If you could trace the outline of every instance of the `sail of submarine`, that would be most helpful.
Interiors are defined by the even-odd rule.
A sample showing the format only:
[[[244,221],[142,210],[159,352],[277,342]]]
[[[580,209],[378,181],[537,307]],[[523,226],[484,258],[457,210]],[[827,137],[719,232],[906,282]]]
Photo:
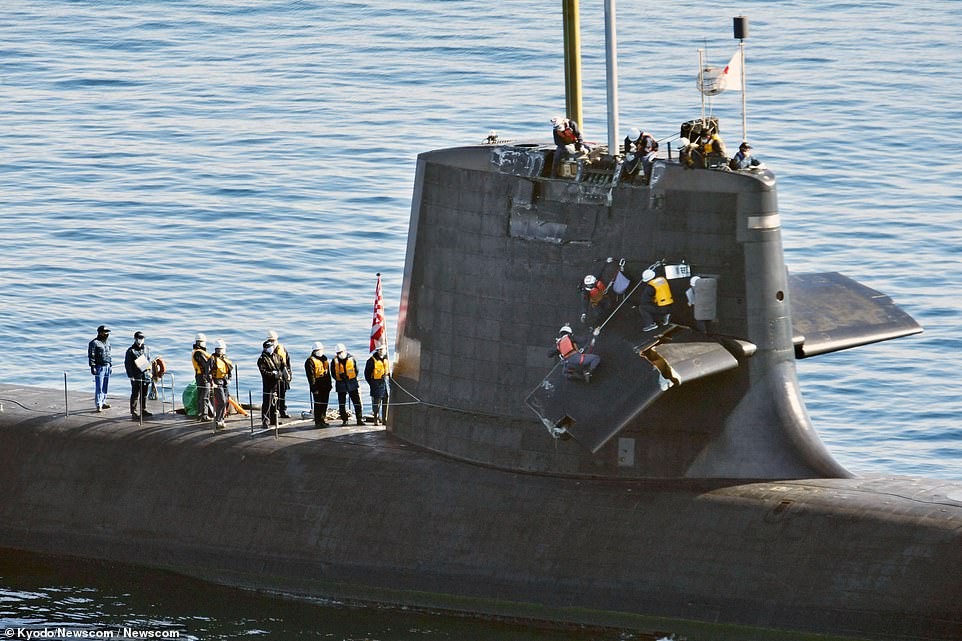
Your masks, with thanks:
[[[731,172],[724,163],[695,170],[668,155],[655,161],[649,178],[621,179],[620,148],[610,148],[618,125],[609,108],[609,148],[596,147],[588,157],[568,162],[567,178],[552,175],[554,147],[536,143],[492,144],[430,152],[419,157],[399,322],[397,382],[427,404],[398,408],[391,428],[400,438],[461,458],[520,470],[649,478],[785,478],[849,476],[819,441],[802,403],[795,368],[795,360],[920,332],[919,325],[884,295],[837,273],[789,274],[784,263],[774,173],[764,168]],[[590,384],[573,380],[544,356],[560,326],[581,316],[579,285],[584,274],[597,273],[610,284],[613,266],[632,282],[623,296],[611,292],[613,311],[596,325],[603,329],[591,348],[602,360]],[[674,300],[669,325],[647,332],[634,308],[640,301],[641,272],[653,264],[668,279]],[[711,323],[698,323],[684,300],[692,275],[702,276],[715,286]],[[682,137],[718,125],[715,119],[696,119],[681,126]],[[735,19],[736,37],[747,35],[747,22]]]

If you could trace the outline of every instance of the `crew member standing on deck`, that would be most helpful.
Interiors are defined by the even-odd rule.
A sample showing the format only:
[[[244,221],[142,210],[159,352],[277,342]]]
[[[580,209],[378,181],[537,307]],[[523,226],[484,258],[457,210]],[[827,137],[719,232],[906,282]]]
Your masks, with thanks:
[[[365,378],[369,385],[371,398],[373,407],[374,425],[386,425],[386,419],[388,396],[388,384],[390,373],[390,363],[387,357],[386,349],[383,345],[376,348],[366,363]]]
[[[227,426],[225,421],[229,402],[229,383],[234,367],[231,361],[226,357],[226,342],[222,339],[218,339],[215,344],[214,354],[207,361],[207,374],[212,383],[213,391],[213,399],[214,417],[217,429],[223,429]]]
[[[357,361],[346,349],[343,343],[337,343],[336,348],[336,357],[333,361],[331,368],[339,403],[339,415],[343,425],[347,425],[348,415],[346,408],[346,399],[349,395],[354,406],[356,421],[357,425],[363,425],[363,412],[359,392]]]
[[[95,401],[96,411],[100,412],[111,407],[106,401],[112,362],[109,340],[110,328],[102,324],[98,329],[97,337],[88,343],[88,362],[95,385]]]
[[[145,334],[138,330],[134,335],[134,342],[127,350],[125,356],[125,369],[132,388],[130,400],[130,410],[131,416],[135,421],[142,416],[146,417],[153,416],[145,407],[147,393],[151,379],[150,375],[151,363],[149,348],[145,344]]]
[[[312,347],[312,353],[305,362],[305,370],[313,400],[313,413],[315,426],[319,428],[328,427],[326,417],[332,385],[329,360],[324,353],[323,343],[315,342]]]
[[[195,380],[197,395],[196,416],[198,421],[210,421],[211,410],[210,401],[210,379],[207,373],[207,362],[210,357],[206,350],[206,336],[202,333],[196,333],[191,359],[192,364],[195,374]]]
[[[284,345],[279,342],[277,331],[271,330],[268,334],[268,340],[274,342],[274,354],[277,360],[283,364],[281,371],[281,378],[278,386],[277,407],[281,418],[291,418],[287,412],[286,395],[287,390],[290,389],[292,378],[292,372],[289,354]]]
[[[257,361],[257,366],[262,378],[262,427],[267,428],[271,425],[278,425],[277,414],[277,397],[282,377],[283,364],[275,353],[275,342],[269,339],[263,342],[263,350]]]

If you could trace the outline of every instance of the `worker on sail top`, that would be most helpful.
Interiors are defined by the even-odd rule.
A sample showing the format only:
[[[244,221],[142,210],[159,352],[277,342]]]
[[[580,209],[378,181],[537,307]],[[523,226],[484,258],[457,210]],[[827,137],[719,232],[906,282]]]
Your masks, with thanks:
[[[305,370],[312,396],[313,404],[313,414],[315,427],[322,428],[329,426],[326,417],[332,385],[329,360],[324,353],[324,348],[322,342],[315,342],[312,347],[312,353],[305,362]]]
[[[388,359],[385,346],[381,345],[376,348],[366,363],[365,378],[369,385],[371,398],[373,406],[374,425],[386,424],[386,419],[388,396],[388,383],[390,375],[390,363]]]
[[[212,413],[210,401],[210,380],[207,370],[207,363],[210,357],[206,350],[206,335],[197,332],[192,350],[191,361],[195,374],[195,380],[197,395],[197,401],[196,416],[198,421],[209,421]]]
[[[733,170],[744,170],[760,166],[760,161],[751,155],[752,146],[746,142],[742,142],[739,147],[739,151],[735,154],[729,162],[729,168]]]
[[[586,353],[584,348],[578,346],[587,345],[592,349],[596,338],[600,333],[600,328],[594,329],[591,338],[587,335],[574,336],[570,324],[566,323],[561,327],[553,349],[547,353],[549,357],[559,356],[564,363],[564,373],[567,378],[579,378],[589,383],[594,371],[600,364],[602,357],[589,351]]]
[[[226,342],[222,339],[218,339],[215,344],[214,354],[207,360],[207,373],[213,388],[213,400],[214,418],[217,429],[224,429],[226,425],[226,416],[229,403],[229,382],[233,372],[234,366],[226,355]]]
[[[588,153],[590,149],[584,142],[580,130],[576,121],[560,116],[556,116],[550,120],[553,127],[553,136],[556,147],[552,167],[552,176],[558,176],[558,171],[562,160],[566,157],[573,155],[578,152]]]
[[[703,168],[716,167],[727,163],[726,149],[724,143],[718,134],[714,131],[710,125],[702,127],[696,145],[697,153],[700,159],[696,161],[697,165]]]
[[[650,134],[637,128],[631,128],[624,141],[625,162],[622,166],[622,180],[628,182],[636,176],[639,168],[644,168],[644,185],[650,182],[651,171],[658,149],[658,144]]]
[[[358,368],[355,358],[346,349],[344,343],[337,343],[336,348],[336,357],[332,363],[331,368],[339,403],[339,415],[343,426],[348,423],[348,414],[346,410],[346,400],[349,395],[355,410],[356,425],[363,425],[363,411],[359,393],[358,374]]]
[[[654,270],[649,268],[643,272],[642,279],[645,283],[641,293],[641,300],[637,308],[642,318],[643,326],[643,331],[650,331],[656,329],[660,325],[666,325],[670,318],[670,311],[673,299],[669,283],[664,276],[658,276]]]

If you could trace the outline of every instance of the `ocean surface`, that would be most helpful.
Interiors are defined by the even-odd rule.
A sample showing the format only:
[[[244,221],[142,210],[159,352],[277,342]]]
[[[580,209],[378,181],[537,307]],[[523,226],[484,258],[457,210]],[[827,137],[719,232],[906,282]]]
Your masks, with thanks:
[[[135,330],[143,330],[154,353],[165,356],[179,387],[190,378],[189,351],[195,332],[224,340],[239,369],[241,391],[259,386],[254,363],[269,329],[277,330],[299,364],[316,339],[366,355],[377,271],[382,273],[389,334],[394,339],[416,155],[425,150],[480,142],[493,129],[506,139],[549,141],[549,119],[564,109],[560,3],[546,0],[485,3],[456,0],[344,1],[5,1],[0,30],[0,381],[50,387],[90,388],[85,346],[102,322],[113,327],[114,360],[121,360]],[[712,64],[724,65],[738,47],[731,35],[731,16],[747,14],[748,139],[777,177],[787,262],[793,271],[839,271],[892,297],[925,327],[924,334],[799,362],[798,368],[808,409],[822,439],[845,466],[862,475],[913,475],[962,480],[962,398],[958,362],[962,344],[962,157],[953,146],[959,129],[962,18],[955,0],[822,3],[746,0],[739,2],[619,3],[620,127],[640,126],[666,139],[702,110],[695,84],[699,46]],[[543,639],[542,632],[494,629],[461,619],[423,625],[400,614],[326,607],[284,608],[269,600],[245,599],[243,617],[223,599],[207,607],[202,598],[174,601],[136,580],[106,586],[92,573],[61,573],[52,566],[8,562],[0,566],[0,625],[28,617],[48,622],[110,611],[112,620],[204,620],[203,638],[233,639],[255,635],[349,639]],[[581,0],[586,139],[606,142],[603,0]],[[724,93],[710,106],[730,144],[740,138],[740,93]],[[306,389],[295,380],[292,406],[308,406]],[[114,392],[129,390],[122,374],[114,377]]]

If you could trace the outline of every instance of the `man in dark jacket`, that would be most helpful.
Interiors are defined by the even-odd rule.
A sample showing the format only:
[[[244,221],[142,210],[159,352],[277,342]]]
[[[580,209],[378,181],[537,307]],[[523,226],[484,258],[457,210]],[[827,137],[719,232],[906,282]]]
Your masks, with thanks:
[[[131,417],[137,421],[141,416],[146,417],[153,416],[145,407],[146,397],[150,381],[149,371],[151,362],[149,349],[145,344],[145,334],[138,330],[134,335],[134,342],[127,350],[125,356],[125,369],[132,388],[130,400],[130,409]]]
[[[281,418],[292,418],[287,412],[286,393],[291,388],[292,372],[290,357],[285,346],[279,342],[279,337],[276,331],[270,330],[266,339],[274,343],[274,353],[275,357],[282,365],[280,372],[281,375],[277,389],[277,408]]]
[[[326,417],[332,385],[329,360],[324,353],[323,343],[315,342],[312,347],[312,353],[305,362],[305,370],[313,400],[313,413],[315,426],[320,428],[330,426],[326,421]]]
[[[363,425],[363,411],[359,394],[358,373],[356,360],[346,349],[343,343],[338,343],[335,348],[336,356],[331,365],[332,375],[335,381],[335,388],[338,396],[339,408],[339,414],[343,425],[347,425],[348,417],[346,409],[346,398],[350,396],[355,411],[356,425]]]
[[[263,342],[263,351],[257,361],[257,366],[262,378],[262,427],[267,428],[271,425],[278,425],[277,406],[278,389],[283,380],[284,363],[275,355],[275,342],[269,339]]]
[[[102,324],[98,329],[97,337],[88,343],[88,362],[95,384],[95,401],[96,411],[100,412],[111,407],[106,401],[112,362],[109,341],[110,328]]]
[[[386,354],[385,346],[378,346],[367,361],[365,371],[365,378],[369,385],[373,407],[374,425],[386,424],[386,418],[388,395],[388,382],[390,374],[390,364]]]

